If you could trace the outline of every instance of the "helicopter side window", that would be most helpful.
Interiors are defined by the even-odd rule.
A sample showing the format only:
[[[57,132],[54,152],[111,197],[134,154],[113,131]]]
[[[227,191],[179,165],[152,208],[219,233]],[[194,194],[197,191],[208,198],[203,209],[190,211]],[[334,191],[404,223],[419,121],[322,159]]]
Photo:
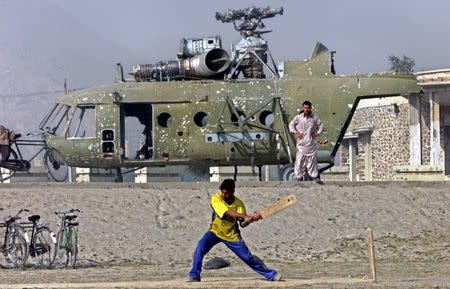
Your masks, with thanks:
[[[168,113],[164,112],[157,116],[157,121],[159,125],[160,126],[165,128],[169,127],[172,121],[171,115]]]
[[[265,110],[260,113],[259,120],[261,123],[267,127],[269,127],[273,124],[274,120],[274,115],[271,111],[267,110]]]
[[[68,136],[74,138],[79,138],[96,137],[96,129],[95,106],[78,106],[74,110],[70,124],[67,133]]]
[[[68,119],[67,118],[68,112],[70,107],[68,105],[57,103],[44,118],[40,125],[40,129],[41,129],[54,135],[58,136],[63,134],[65,125]]]
[[[194,123],[199,127],[205,127],[207,125],[208,121],[208,116],[206,112],[200,111],[201,112],[197,112],[194,116]]]

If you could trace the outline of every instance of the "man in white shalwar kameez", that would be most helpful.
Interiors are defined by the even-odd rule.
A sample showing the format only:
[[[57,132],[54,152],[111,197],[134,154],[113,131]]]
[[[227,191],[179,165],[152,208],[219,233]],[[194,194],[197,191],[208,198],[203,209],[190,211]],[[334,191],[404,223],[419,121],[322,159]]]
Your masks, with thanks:
[[[312,103],[306,100],[303,104],[303,111],[299,114],[290,122],[289,127],[290,132],[295,135],[297,151],[294,168],[295,180],[302,180],[306,170],[311,178],[316,181],[320,180],[318,169],[317,154],[316,141],[316,137],[324,132],[324,127],[322,122],[316,115],[312,113]]]

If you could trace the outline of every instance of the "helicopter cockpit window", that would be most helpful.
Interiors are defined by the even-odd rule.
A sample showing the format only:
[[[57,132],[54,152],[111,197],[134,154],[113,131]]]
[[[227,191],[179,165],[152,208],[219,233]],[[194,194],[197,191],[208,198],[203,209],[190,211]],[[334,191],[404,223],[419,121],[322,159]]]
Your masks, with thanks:
[[[49,112],[41,123],[40,128],[41,129],[51,134],[59,136],[64,132],[64,128],[67,121],[67,117],[68,113],[70,107],[68,105],[57,103]]]
[[[96,129],[95,106],[78,106],[74,110],[70,124],[67,133],[68,136],[74,138],[79,138],[96,137]]]

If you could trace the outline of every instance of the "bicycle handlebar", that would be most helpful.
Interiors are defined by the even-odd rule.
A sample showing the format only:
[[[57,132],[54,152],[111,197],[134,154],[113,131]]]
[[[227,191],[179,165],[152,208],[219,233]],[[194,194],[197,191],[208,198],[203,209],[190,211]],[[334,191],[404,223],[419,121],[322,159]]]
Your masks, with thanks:
[[[20,209],[16,216],[18,217],[22,212],[28,212],[31,210],[27,209]]]
[[[49,132],[49,130],[47,129],[36,129],[36,130],[26,133],[26,136],[37,136],[42,135]]]
[[[55,210],[55,215],[62,215],[70,213],[78,212],[82,212],[78,209],[73,209],[73,208],[68,211],[64,212],[56,212]]]
[[[22,218],[19,215],[23,212],[29,212],[29,209],[20,209],[16,215],[8,217],[10,218],[8,219],[15,221],[13,220],[18,220]]]

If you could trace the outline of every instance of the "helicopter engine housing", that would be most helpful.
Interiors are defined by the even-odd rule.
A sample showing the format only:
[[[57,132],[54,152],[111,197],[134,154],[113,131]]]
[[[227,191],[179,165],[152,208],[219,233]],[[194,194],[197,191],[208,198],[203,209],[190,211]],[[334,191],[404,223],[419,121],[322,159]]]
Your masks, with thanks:
[[[136,81],[163,81],[175,78],[216,78],[221,76],[228,68],[230,64],[230,58],[228,54],[224,49],[219,48],[215,48],[198,55],[183,59],[166,61],[162,61],[155,64],[141,64],[133,66],[130,74],[134,76]]]
[[[202,54],[210,50],[217,48],[222,48],[222,42],[220,36],[213,36],[215,37],[195,38],[191,38],[187,39],[185,38],[181,39],[180,44],[180,51],[177,55],[179,59],[182,59],[191,57]]]

